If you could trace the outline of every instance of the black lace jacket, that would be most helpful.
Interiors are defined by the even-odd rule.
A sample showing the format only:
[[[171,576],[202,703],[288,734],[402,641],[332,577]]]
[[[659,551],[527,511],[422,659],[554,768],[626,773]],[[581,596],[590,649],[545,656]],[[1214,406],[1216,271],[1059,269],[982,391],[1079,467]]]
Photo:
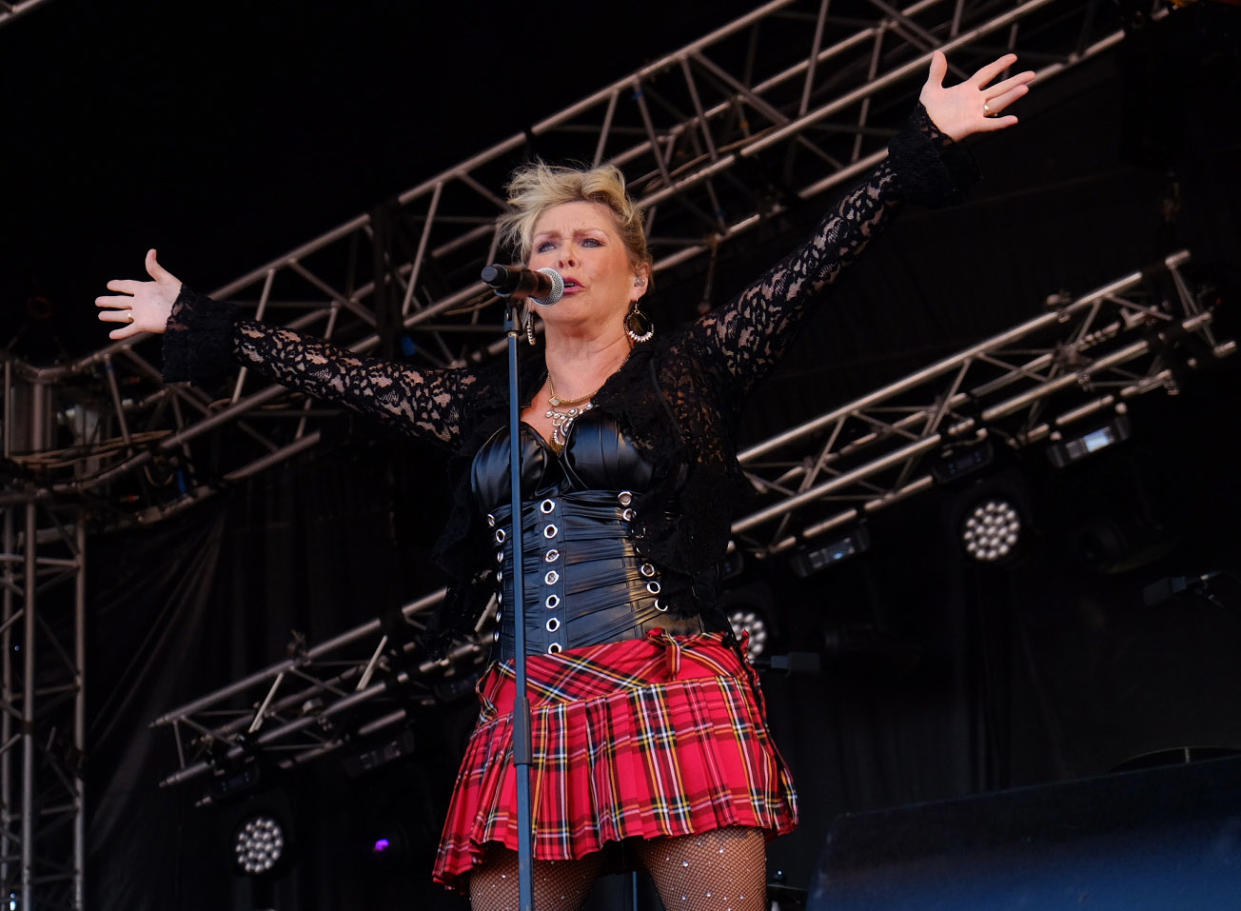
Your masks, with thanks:
[[[711,610],[714,594],[709,579],[728,542],[731,511],[741,498],[741,473],[734,454],[733,429],[747,391],[778,362],[808,304],[852,262],[903,201],[935,205],[953,202],[975,175],[971,157],[933,126],[920,104],[904,130],[890,143],[889,156],[827,214],[807,240],[732,300],[680,330],[640,345],[597,393],[594,405],[618,418],[656,466],[654,487],[635,501],[637,549],[662,569],[668,600],[678,615]],[[294,331],[242,318],[237,308],[184,289],[174,305],[164,339],[164,375],[168,381],[199,380],[222,374],[231,358],[283,384],[319,398],[345,404],[408,436],[436,441],[452,449],[462,461],[454,506],[441,539],[439,561],[458,583],[444,620],[448,627],[463,627],[478,606],[470,589],[483,590],[483,577],[494,568],[487,535],[469,497],[468,461],[481,444],[507,420],[505,366],[424,370],[363,357]],[[540,347],[524,359],[519,382],[527,399],[541,385],[545,372]]]

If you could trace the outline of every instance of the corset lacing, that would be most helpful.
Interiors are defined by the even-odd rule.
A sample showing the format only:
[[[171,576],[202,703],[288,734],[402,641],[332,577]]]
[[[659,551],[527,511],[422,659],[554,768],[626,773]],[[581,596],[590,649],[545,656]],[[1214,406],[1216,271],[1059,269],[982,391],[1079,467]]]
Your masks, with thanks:
[[[630,491],[576,491],[554,494],[522,503],[522,519],[526,653],[553,653],[569,649],[639,637],[656,628],[680,635],[703,632],[701,619],[669,616],[658,568],[638,555],[629,526],[634,517]],[[513,551],[510,535],[509,509],[506,505],[488,516],[497,561],[502,567],[499,575],[500,619],[497,660],[509,660],[515,655],[512,603]]]

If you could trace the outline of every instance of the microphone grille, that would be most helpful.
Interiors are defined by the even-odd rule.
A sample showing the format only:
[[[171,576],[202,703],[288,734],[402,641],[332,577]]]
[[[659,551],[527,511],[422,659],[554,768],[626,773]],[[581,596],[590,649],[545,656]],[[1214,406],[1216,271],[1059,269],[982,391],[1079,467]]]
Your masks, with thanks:
[[[545,267],[538,270],[541,274],[548,276],[551,281],[552,288],[549,294],[543,298],[531,298],[536,303],[545,306],[553,305],[562,299],[564,292],[564,282],[563,278],[559,272],[549,267]]]

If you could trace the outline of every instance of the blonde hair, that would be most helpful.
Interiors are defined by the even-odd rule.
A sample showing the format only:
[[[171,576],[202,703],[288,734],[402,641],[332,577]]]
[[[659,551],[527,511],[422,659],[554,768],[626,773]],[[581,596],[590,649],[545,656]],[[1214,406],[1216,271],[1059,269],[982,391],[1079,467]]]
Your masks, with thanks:
[[[652,259],[648,249],[641,211],[627,195],[623,173],[611,164],[589,169],[553,165],[537,160],[520,167],[513,174],[506,188],[512,211],[499,218],[502,242],[516,252],[521,261],[529,261],[535,226],[539,218],[551,207],[565,203],[585,201],[603,204],[613,213],[619,235],[626,247],[633,267],[651,266]]]

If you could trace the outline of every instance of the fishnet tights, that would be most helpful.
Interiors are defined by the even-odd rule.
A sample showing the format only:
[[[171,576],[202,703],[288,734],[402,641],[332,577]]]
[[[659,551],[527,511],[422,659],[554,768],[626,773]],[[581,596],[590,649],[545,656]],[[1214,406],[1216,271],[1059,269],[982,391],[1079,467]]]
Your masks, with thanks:
[[[765,886],[766,874],[765,837],[761,829],[727,828],[697,835],[655,839],[635,844],[634,851],[651,876],[668,911],[762,911],[765,907]],[[596,854],[577,861],[541,862],[534,863],[534,903],[537,911],[577,911],[600,872],[601,856]],[[498,848],[470,875],[470,895],[472,911],[517,911],[519,906],[517,853]]]
[[[639,860],[651,875],[667,911],[763,911],[765,907],[766,867],[765,836],[762,830],[751,828],[725,828],[697,835],[657,839],[639,843],[635,848]]]
[[[599,873],[602,857],[597,853],[575,861],[535,861],[533,865],[534,879],[533,886],[534,906],[537,911],[577,911]],[[471,911],[518,911],[520,904],[517,852],[504,849],[492,849],[484,864],[471,872],[469,880]]]

